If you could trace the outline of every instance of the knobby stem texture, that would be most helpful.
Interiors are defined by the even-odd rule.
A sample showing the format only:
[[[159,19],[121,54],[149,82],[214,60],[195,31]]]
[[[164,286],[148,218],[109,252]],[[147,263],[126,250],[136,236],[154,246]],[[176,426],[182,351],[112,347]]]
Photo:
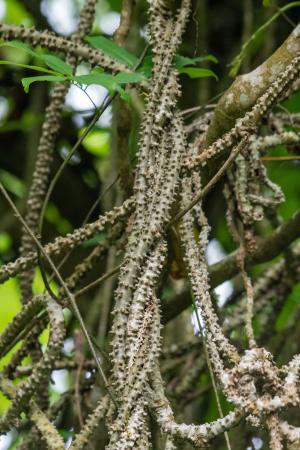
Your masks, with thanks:
[[[151,449],[151,416],[165,440],[165,449],[177,449],[183,440],[198,448],[210,445],[213,438],[224,434],[228,450],[230,442],[227,432],[245,419],[254,427],[267,429],[272,450],[300,441],[300,429],[281,419],[280,412],[300,404],[299,388],[300,356],[296,355],[280,367],[274,362],[274,354],[256,342],[252,319],[275,296],[279,306],[291,285],[288,276],[283,277],[284,261],[277,262],[253,283],[249,271],[250,265],[276,257],[299,237],[300,212],[261,241],[256,237],[256,224],[264,218],[269,220],[271,215],[284,200],[282,189],[269,179],[261,158],[262,150],[281,144],[299,144],[299,134],[284,128],[285,116],[276,115],[277,131],[272,135],[259,135],[259,126],[275,105],[295,89],[300,70],[300,53],[292,43],[299,45],[299,25],[276,54],[283,57],[281,68],[272,80],[262,75],[262,84],[245,109],[240,108],[234,121],[220,126],[218,119],[225,99],[232,98],[249,82],[249,78],[241,79],[229,89],[209,117],[195,123],[196,137],[187,128],[178,106],[181,95],[179,75],[174,63],[191,11],[191,0],[182,0],[177,11],[165,0],[150,0],[148,10],[149,39],[153,55],[153,67],[141,123],[137,160],[131,197],[97,219],[43,246],[37,234],[50,177],[50,166],[61,121],[61,114],[68,85],[55,85],[45,117],[24,219],[15,208],[2,185],[1,190],[24,227],[20,257],[0,268],[0,283],[16,275],[20,275],[23,307],[0,337],[0,357],[5,355],[17,344],[21,345],[1,373],[0,388],[11,401],[11,406],[0,422],[0,433],[24,425],[24,414],[33,426],[31,431],[36,443],[40,436],[50,450],[64,449],[64,442],[53,421],[54,409],[49,403],[42,409],[40,389],[47,386],[52,370],[72,365],[61,356],[65,332],[63,308],[70,307],[79,322],[94,361],[75,364],[80,385],[80,371],[84,367],[100,370],[102,380],[100,384],[106,390],[86,417],[85,423],[75,435],[70,449],[81,450],[90,443],[100,421],[104,421],[108,431],[107,450]],[[161,334],[162,323],[176,315],[191,302],[192,296],[212,381],[218,403],[220,417],[212,422],[197,425],[177,422],[163,379],[160,359],[162,351]],[[77,31],[69,40],[48,32],[1,24],[0,35],[5,40],[19,39],[32,45],[63,52],[74,69],[80,60],[116,72],[131,71],[127,66],[83,43],[82,39],[92,29],[96,0],[86,0]],[[112,315],[110,364],[104,367],[102,356],[106,354],[91,337],[77,305],[75,298],[119,271]],[[216,265],[208,266],[206,256],[210,228],[203,206],[203,199],[222,178],[228,228],[239,249]],[[161,302],[160,289],[168,269],[169,235],[171,230],[178,239],[188,285],[179,301]],[[231,317],[221,324],[210,288],[237,274],[241,274],[245,292]],[[52,258],[68,253],[100,232],[105,232],[105,238],[74,267],[72,272],[64,281]],[[36,246],[53,271],[60,286],[55,300],[48,293],[37,296],[32,293],[33,274],[38,261]],[[97,267],[97,263],[114,244],[122,242],[123,262],[94,282],[79,289],[80,281]],[[187,393],[205,366],[202,355],[198,355],[194,368],[177,386],[177,393]],[[133,4],[126,0],[123,5],[121,25],[115,34],[116,42],[123,43],[130,28]],[[227,333],[240,324],[245,325],[248,342],[244,351],[235,345]],[[44,353],[38,355],[31,350],[41,332],[48,326],[51,332]],[[293,262],[293,280],[300,280],[296,266],[300,259],[299,243],[283,256]],[[222,392],[233,408],[228,414],[223,414],[218,391]],[[26,355],[32,355],[32,364],[24,369],[21,363]],[[11,383],[18,375],[26,378],[17,384]],[[179,346],[172,354],[187,351]],[[290,48],[290,54],[285,58],[281,55]],[[23,448],[31,448],[26,440]],[[201,339],[194,345],[201,348]]]

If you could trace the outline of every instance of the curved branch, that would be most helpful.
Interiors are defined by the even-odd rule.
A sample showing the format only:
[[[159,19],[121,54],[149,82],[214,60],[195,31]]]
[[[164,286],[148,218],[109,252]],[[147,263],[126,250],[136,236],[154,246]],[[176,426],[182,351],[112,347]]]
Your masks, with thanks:
[[[245,264],[247,268],[257,264],[269,261],[281,253],[295,240],[300,237],[300,211],[297,211],[291,218],[276,229],[273,234],[257,242],[257,249],[251,254],[247,254],[245,258]],[[239,273],[239,267],[237,263],[237,251],[235,251],[219,262],[209,266],[210,284],[212,288],[233,277]],[[188,290],[188,288],[168,301],[162,303],[162,313],[163,323],[167,322],[175,317],[193,303]]]
[[[300,23],[280,47],[266,60],[254,70],[246,74],[237,77],[233,83],[220,99],[215,109],[211,123],[206,134],[205,147],[210,145],[223,134],[232,128],[236,120],[250,110],[256,102],[276,79],[280,74],[292,61],[298,53],[300,49]]]

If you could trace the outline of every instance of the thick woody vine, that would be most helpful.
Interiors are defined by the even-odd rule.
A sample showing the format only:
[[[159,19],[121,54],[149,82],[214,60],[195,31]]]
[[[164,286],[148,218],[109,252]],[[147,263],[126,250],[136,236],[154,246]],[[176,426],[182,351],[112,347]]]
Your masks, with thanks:
[[[150,415],[163,435],[166,449],[180,448],[180,441],[188,441],[198,448],[209,446],[214,438],[225,433],[243,420],[268,431],[271,449],[278,450],[300,442],[300,429],[286,422],[281,414],[289,408],[300,406],[299,388],[300,356],[296,355],[281,368],[275,364],[273,355],[256,341],[252,324],[255,314],[262,314],[266,322],[268,301],[281,305],[292,285],[283,260],[275,264],[253,283],[247,271],[248,267],[278,255],[291,244],[288,257],[293,269],[293,280],[299,280],[300,245],[292,242],[299,237],[300,213],[281,225],[275,209],[284,199],[281,189],[269,179],[261,158],[265,149],[278,144],[299,144],[299,134],[286,130],[287,116],[274,110],[274,106],[297,89],[300,69],[300,31],[298,26],[275,54],[254,72],[239,78],[221,99],[215,109],[192,126],[186,126],[178,105],[181,94],[179,75],[174,65],[174,57],[181,43],[190,13],[190,0],[183,0],[176,11],[166,1],[149,1],[149,34],[153,57],[152,75],[144,87],[148,93],[141,123],[138,156],[132,195],[119,206],[71,233],[41,247],[43,258],[62,257],[104,229],[107,238],[75,267],[71,276],[64,281],[56,274],[60,287],[58,295],[51,299],[51,291],[39,296],[32,295],[33,272],[39,260],[33,236],[38,234],[38,224],[49,181],[50,167],[68,85],[62,84],[54,87],[46,113],[28,200],[19,259],[0,267],[0,283],[19,274],[21,283],[23,308],[0,337],[0,355],[4,357],[19,341],[21,345],[0,375],[0,389],[11,401],[11,406],[0,422],[1,433],[30,424],[29,437],[22,448],[30,448],[30,439],[42,439],[50,450],[64,449],[64,442],[53,422],[54,407],[43,400],[42,389],[47,386],[52,369],[65,367],[75,371],[78,363],[64,360],[61,352],[65,330],[62,308],[69,307],[80,321],[94,358],[83,363],[83,368],[95,370],[103,356],[92,341],[72,302],[79,297],[81,281],[116,241],[125,242],[123,262],[113,273],[119,271],[111,333],[110,371],[103,375],[101,395],[73,440],[70,449],[84,449],[102,420],[108,428],[108,449],[151,448]],[[170,319],[191,302],[191,297],[201,318],[202,338],[193,342],[191,348],[196,350],[195,369],[177,388],[177,395],[190,393],[193,384],[206,365],[210,366],[213,385],[223,392],[232,407],[231,412],[210,423],[194,425],[177,422],[164,385],[161,361],[168,356],[162,350],[161,333],[162,323]],[[6,40],[18,39],[33,46],[40,45],[54,52],[62,52],[74,69],[79,60],[114,71],[132,72],[130,68],[88,46],[82,39],[91,30],[96,1],[86,0],[78,28],[71,40],[47,32],[0,24],[0,37]],[[237,251],[218,264],[208,267],[205,256],[210,228],[202,207],[202,199],[221,177],[225,178],[224,189],[228,226],[237,244]],[[160,289],[168,259],[167,235],[173,230],[180,242],[190,293],[184,292],[185,302],[161,302]],[[223,325],[219,320],[211,296],[211,288],[237,273],[242,273],[245,293]],[[244,324],[248,341],[246,350],[237,349],[229,337],[229,331]],[[255,225],[264,217],[277,227],[262,243],[256,240]],[[132,4],[125,1],[117,41],[123,42],[128,31]],[[47,326],[51,329],[46,351],[42,353],[36,350],[36,339]],[[273,121],[275,132],[271,135],[260,135],[260,122],[266,117]],[[175,357],[190,350],[179,346],[169,353]],[[24,366],[20,363],[29,353],[32,357],[32,365]],[[18,377],[23,379],[16,384],[12,382]],[[300,118],[295,114],[294,123]]]

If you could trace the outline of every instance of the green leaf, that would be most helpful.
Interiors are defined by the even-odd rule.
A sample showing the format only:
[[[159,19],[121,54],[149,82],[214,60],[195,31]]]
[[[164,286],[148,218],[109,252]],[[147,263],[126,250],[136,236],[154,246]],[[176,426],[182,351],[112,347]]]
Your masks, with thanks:
[[[34,51],[27,45],[22,42],[16,41],[13,41],[2,44],[3,45],[9,46],[17,49],[22,50],[29,54],[33,57],[37,58],[44,62],[52,71],[48,73],[53,73],[52,70],[56,73],[67,75],[72,75],[72,67],[62,59],[54,55],[38,53]],[[39,71],[43,71],[47,72],[47,69],[41,70]],[[38,67],[36,66],[26,66],[29,67]]]
[[[276,320],[275,328],[277,332],[281,332],[287,327],[294,316],[296,311],[297,306],[299,305],[300,299],[300,283],[298,283],[293,286],[291,293],[288,296],[281,311]]]
[[[68,233],[72,232],[72,226],[69,221],[64,218],[61,214],[59,210],[53,203],[49,203],[47,206],[45,213],[45,217],[49,223],[53,224],[56,228],[59,233],[64,235]]]
[[[214,77],[217,81],[218,79],[218,78],[216,74],[211,70],[209,69],[203,68],[185,67],[187,68],[182,68],[178,69],[179,73],[183,73],[188,75],[190,78],[195,79],[199,78]]]
[[[102,36],[89,36],[84,39],[91,44],[94,48],[102,50],[105,54],[130,67],[134,67],[138,62],[138,58],[133,54],[129,52],[115,43],[113,41]]]
[[[113,75],[103,73],[90,73],[92,74],[73,76],[74,77],[69,77],[69,79],[78,83],[81,84],[87,85],[98,84],[102,86],[111,91],[113,91],[117,90],[118,85]]]
[[[23,6],[23,1],[14,0],[4,1],[5,7],[5,16],[1,19],[4,23],[16,25],[23,25],[27,27],[34,25],[34,22],[31,14],[30,14],[25,6]]]
[[[118,87],[118,91],[121,98],[125,101],[130,104],[131,102],[131,97],[128,91],[125,90],[119,86]]]
[[[23,181],[13,174],[3,169],[0,169],[0,180],[1,182],[8,191],[21,198],[24,196],[26,189]]]
[[[7,46],[18,49],[20,50],[20,49],[35,57],[40,56],[35,52],[26,44],[22,42],[16,41],[11,41],[0,44],[0,46]]]
[[[12,244],[12,239],[11,235],[5,232],[1,232],[0,235],[0,255],[1,253],[3,254],[5,253],[11,248]]]
[[[242,46],[241,50],[237,56],[233,59],[229,65],[231,68],[230,73],[229,71],[230,76],[234,77],[236,76],[245,57],[250,47],[256,40],[261,33],[265,30],[286,11],[291,8],[298,7],[300,6],[300,1],[295,1],[287,4],[279,8],[275,14],[271,17],[253,33],[250,37]]]
[[[15,315],[19,312],[21,308],[20,295],[19,284],[17,278],[11,278],[11,279],[0,285],[1,310],[0,321],[0,334],[4,331]],[[0,363],[0,369],[2,370],[5,365],[10,361],[13,354],[20,347],[21,343],[19,342],[11,351],[1,358]],[[0,392],[0,416],[6,411],[10,404],[10,402]]]
[[[108,156],[110,145],[110,133],[105,130],[92,130],[85,138],[82,143],[85,149],[90,153],[97,156],[104,157]],[[85,132],[85,128],[80,130],[79,135],[80,136]]]
[[[186,57],[181,55],[176,55],[175,58],[175,64],[176,68],[180,68],[184,67],[188,65],[195,65],[200,62],[210,61],[214,63],[218,63],[218,60],[214,55],[210,54],[205,56],[200,56],[193,58]]]
[[[52,74],[53,75],[60,75],[59,73],[42,67],[29,65],[25,64],[12,62],[13,61],[0,60],[0,64],[5,65],[13,65],[18,67],[27,68],[35,71]]]
[[[285,107],[289,112],[294,113],[300,113],[300,91],[296,92],[292,95],[286,100],[282,103],[283,107]]]
[[[114,76],[114,78],[118,84],[137,83],[145,80],[146,79],[145,76],[139,73],[123,73],[121,72]]]
[[[152,55],[149,55],[144,58],[143,63],[141,67],[139,67],[138,72],[143,73],[147,78],[151,77],[153,68],[153,62]]]
[[[56,72],[66,75],[72,75],[73,70],[72,69],[71,65],[70,65],[61,59],[53,55],[47,54],[45,55],[38,55],[45,63],[48,67]]]
[[[94,234],[93,238],[87,240],[83,242],[82,246],[84,247],[88,247],[97,245],[98,244],[104,240],[105,240],[105,234],[103,233],[99,233],[95,235]]]
[[[44,76],[28,77],[21,79],[25,92],[28,93],[30,85],[34,82],[41,81],[60,82],[67,81],[67,78],[62,76],[51,75],[47,76]]]
[[[32,288],[34,295],[36,295],[40,294],[44,291],[45,287],[45,285],[39,268],[36,268],[35,271],[35,275],[33,281]],[[54,293],[57,294],[59,289],[57,283],[53,280],[50,281],[50,286]]]
[[[269,7],[270,5],[270,0],[263,0],[263,6],[265,7]]]

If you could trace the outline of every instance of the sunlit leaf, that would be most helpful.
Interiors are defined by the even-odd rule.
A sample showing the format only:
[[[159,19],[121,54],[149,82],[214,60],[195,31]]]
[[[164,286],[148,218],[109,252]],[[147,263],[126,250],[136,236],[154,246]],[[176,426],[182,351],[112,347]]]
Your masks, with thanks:
[[[89,42],[94,48],[102,50],[105,54],[130,67],[134,67],[138,62],[138,58],[133,54],[121,47],[111,40],[106,38],[103,36],[89,36],[85,38],[87,42]]]
[[[22,42],[18,41],[9,41],[7,42],[1,43],[0,46],[6,46],[14,48],[25,51],[26,52],[32,56],[36,57],[37,55],[37,53],[32,50],[28,45]]]
[[[21,306],[20,299],[20,295],[19,286],[18,282],[16,278],[12,278],[0,285],[1,310],[0,321],[0,333],[4,332],[3,331],[11,321],[15,315],[19,312]],[[2,365],[2,359],[1,362]]]
[[[67,63],[61,59],[53,55],[46,54],[48,55],[40,55],[43,60],[48,66],[49,67],[56,72],[66,75],[72,75],[72,66]]]
[[[44,292],[45,288],[44,282],[39,268],[36,268],[32,288],[33,294],[36,295],[40,294]],[[49,283],[52,290],[55,294],[58,294],[58,287],[55,281],[51,280],[50,283]]]
[[[0,334],[4,331],[8,325],[12,320],[16,314],[20,311],[21,307],[19,285],[16,278],[13,278],[0,285],[1,310],[0,319]],[[18,348],[20,348],[21,343],[20,342],[4,356],[1,358],[0,365],[0,370],[7,365],[11,359],[12,356]],[[12,403],[0,392],[0,416],[4,413],[10,405]]]
[[[117,89],[117,83],[114,76],[109,74],[95,73],[90,73],[92,74],[81,75],[70,77],[71,80],[76,82],[80,84],[89,85],[97,84],[102,86],[111,91],[113,91]]]
[[[11,65],[23,68],[25,68],[40,72],[46,73],[54,75],[59,75],[59,73],[53,71],[39,66],[29,65],[6,60],[0,60],[0,65]]]
[[[187,75],[191,78],[194,79],[201,78],[212,77],[216,79],[217,81],[218,77],[217,76],[212,70],[204,68],[186,67],[178,69],[179,73],[183,73]]]
[[[0,253],[6,253],[10,248],[12,243],[12,239],[10,235],[8,233],[4,232],[0,233]]]
[[[15,0],[9,0],[4,2],[5,4],[5,15],[3,21],[5,23],[17,25],[33,26],[33,20],[27,9],[24,5],[22,0],[21,1]]]
[[[62,76],[56,75],[51,75],[47,76],[43,76],[27,77],[22,79],[22,84],[26,93],[28,93],[30,85],[34,82],[43,81],[58,82],[62,82],[67,80],[67,78]]]
[[[33,57],[38,59],[44,62],[51,70],[45,69],[41,67],[36,66],[24,65],[13,63],[10,64],[20,65],[20,67],[31,68],[31,69],[54,74],[72,75],[72,66],[70,65],[60,58],[54,55],[48,54],[38,53],[33,50],[26,44],[22,42],[18,41],[9,41],[11,42],[6,42],[0,45],[3,46],[8,46],[20,50],[24,51]]]
[[[114,76],[114,78],[118,84],[137,83],[145,80],[146,78],[145,76],[140,73],[123,73],[121,72]]]
[[[110,143],[110,133],[105,130],[92,130],[86,137],[82,143],[84,147],[88,152],[98,156],[104,157],[108,155],[109,151]],[[81,129],[79,135],[81,136],[85,129]]]

